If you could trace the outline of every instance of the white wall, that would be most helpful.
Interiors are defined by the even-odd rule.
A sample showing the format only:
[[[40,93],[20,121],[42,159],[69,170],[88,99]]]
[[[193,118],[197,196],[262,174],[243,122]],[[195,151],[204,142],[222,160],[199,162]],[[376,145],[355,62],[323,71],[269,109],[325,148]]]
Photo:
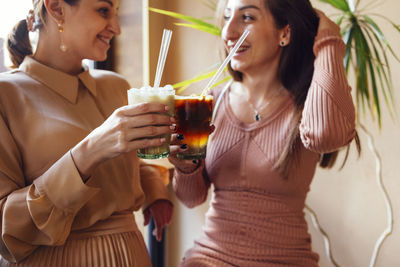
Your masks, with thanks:
[[[359,267],[368,266],[374,245],[387,224],[386,210],[383,198],[377,186],[377,181],[375,175],[375,159],[369,150],[365,133],[359,129],[363,150],[361,157],[358,159],[353,145],[348,161],[343,170],[339,171],[338,166],[328,171],[318,169],[311,187],[307,203],[318,215],[319,221],[330,237],[333,254],[340,266],[347,267]],[[361,121],[372,134],[378,151],[382,158],[382,167],[383,181],[392,200],[394,215],[394,229],[392,235],[386,239],[381,249],[376,266],[383,267],[391,267],[400,266],[400,257],[399,253],[400,243],[400,213],[400,181],[399,172],[397,168],[400,164],[400,126],[398,120],[392,120],[388,114],[387,110],[384,110],[382,130],[379,129],[369,115],[365,117],[361,116]],[[167,61],[170,65],[166,80],[171,83],[183,80],[191,77],[217,61],[216,43],[213,37],[206,34],[187,29],[174,29],[174,39],[175,45],[170,47],[173,51],[169,56]],[[200,234],[208,204],[189,210],[176,202],[176,212],[172,223],[167,232],[167,251],[168,267],[176,267],[185,250],[193,246],[193,241]],[[199,17],[211,15],[209,10],[201,5],[199,1],[177,0],[167,4],[163,8]],[[394,20],[399,24],[398,13],[400,9],[400,2],[396,0],[385,0],[370,12],[378,12]],[[315,230],[307,215],[313,240],[313,248],[321,255],[320,266],[325,267],[331,266],[324,252],[324,245],[321,235]],[[400,52],[400,34],[395,32],[385,23],[383,29],[396,52]],[[400,76],[400,63],[391,59],[394,82],[394,93],[397,105],[400,104],[399,86],[396,78]],[[331,15],[337,12],[316,0],[312,0],[315,6]],[[363,4],[371,1],[363,0]]]
[[[358,131],[360,135],[363,149],[361,156],[358,160],[353,146],[351,155],[345,167],[342,171],[333,170],[327,171],[319,169],[316,174],[307,202],[318,214],[321,223],[331,238],[333,253],[338,262],[343,266],[369,266],[373,250],[378,238],[388,225],[384,198],[378,186],[376,175],[376,158],[368,147],[367,136],[359,126]],[[382,159],[382,180],[392,201],[394,216],[394,227],[393,232],[384,242],[375,265],[385,267],[400,266],[400,257],[398,253],[400,246],[400,229],[398,225],[400,214],[396,211],[400,210],[400,180],[398,169],[400,159],[397,155],[400,150],[400,140],[396,137],[400,136],[400,127],[398,119],[394,120],[390,118],[388,110],[384,109],[382,127],[381,131],[368,113],[366,116],[360,113],[360,122],[373,136],[376,148]],[[380,13],[399,24],[398,13],[400,3],[396,0],[387,0],[371,9],[371,13]],[[400,34],[395,32],[389,24],[380,19],[382,29],[394,49],[398,54],[400,46]],[[391,58],[392,74],[393,74],[395,103],[400,104],[399,86],[395,79],[400,76],[400,63]],[[310,227],[313,237],[314,246],[321,256],[321,266],[330,266],[323,254],[323,247],[321,239],[315,231]],[[314,5],[330,14],[336,13],[323,4],[314,0]],[[368,1],[361,1],[361,6],[365,5]]]

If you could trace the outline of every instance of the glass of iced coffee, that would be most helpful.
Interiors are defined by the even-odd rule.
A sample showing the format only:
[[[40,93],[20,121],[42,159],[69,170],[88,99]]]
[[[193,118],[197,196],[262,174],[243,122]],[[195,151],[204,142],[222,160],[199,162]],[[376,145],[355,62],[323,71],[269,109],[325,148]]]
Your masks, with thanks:
[[[131,88],[128,92],[128,103],[131,104],[146,103],[144,102],[153,103],[161,103],[169,106],[169,114],[171,117],[174,116],[174,101],[175,91],[171,85],[167,85],[164,87],[153,88],[149,86],[140,88],[140,89],[135,88]],[[168,157],[169,153],[169,149],[171,134],[160,136],[155,136],[151,138],[156,138],[165,137],[166,142],[159,146],[155,147],[151,147],[142,149],[138,149],[137,153],[139,158],[148,159],[158,159]]]
[[[212,117],[212,113],[213,101],[212,96],[208,95],[209,91],[213,88],[214,84],[222,73],[224,69],[241,45],[249,33],[249,31],[245,30],[230,52],[201,93],[199,96],[175,96],[175,118],[177,126],[177,134],[183,134],[184,138],[184,142],[188,145],[188,149],[184,152],[178,153],[177,156],[178,159],[201,159],[206,157],[206,149],[210,132],[210,124]]]
[[[200,159],[205,158],[208,139],[210,132],[210,124],[212,113],[213,99],[211,95],[203,95],[201,96],[175,96],[175,116],[178,134],[183,134],[184,138],[184,142],[189,148],[185,151],[177,154],[177,159]]]

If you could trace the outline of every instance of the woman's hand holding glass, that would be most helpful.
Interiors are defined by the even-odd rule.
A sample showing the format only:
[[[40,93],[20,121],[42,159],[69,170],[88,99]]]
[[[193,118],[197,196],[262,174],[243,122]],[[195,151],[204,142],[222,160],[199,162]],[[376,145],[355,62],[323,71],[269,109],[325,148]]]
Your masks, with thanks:
[[[105,122],[95,129],[77,145],[71,151],[72,156],[79,171],[83,178],[89,177],[95,166],[106,160],[137,149],[158,146],[165,142],[165,138],[150,138],[165,134],[169,134],[175,131],[174,119],[167,115],[169,107],[163,104],[157,103],[142,103],[138,104],[124,106],[117,109],[107,118]]]
[[[173,134],[171,137],[170,150],[170,154],[168,158],[169,162],[175,166],[175,168],[176,168],[182,172],[186,173],[190,173],[196,170],[199,164],[199,160],[182,160],[178,159],[176,155],[181,152],[183,152],[187,150],[187,144],[184,143],[184,136],[181,134]]]
[[[170,149],[170,154],[168,158],[169,162],[175,166],[176,168],[182,172],[186,173],[190,173],[194,171],[198,168],[200,164],[200,160],[186,160],[178,159],[176,155],[181,152],[183,152],[187,150],[187,144],[185,144],[184,140],[184,136],[181,134],[173,134],[171,138]],[[215,130],[215,126],[214,125],[210,125],[209,134],[210,134]]]

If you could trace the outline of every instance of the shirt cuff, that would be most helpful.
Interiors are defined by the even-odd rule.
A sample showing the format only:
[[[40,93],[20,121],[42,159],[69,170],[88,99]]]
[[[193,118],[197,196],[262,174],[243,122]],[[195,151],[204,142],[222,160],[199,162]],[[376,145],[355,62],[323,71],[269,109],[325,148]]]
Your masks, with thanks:
[[[70,151],[68,151],[65,155],[56,162],[40,177],[34,181],[34,183],[40,195],[44,195],[58,208],[70,213],[75,213],[81,208],[96,194],[100,191],[100,188],[96,188],[88,186],[83,182],[78,170],[77,169],[72,158]]]

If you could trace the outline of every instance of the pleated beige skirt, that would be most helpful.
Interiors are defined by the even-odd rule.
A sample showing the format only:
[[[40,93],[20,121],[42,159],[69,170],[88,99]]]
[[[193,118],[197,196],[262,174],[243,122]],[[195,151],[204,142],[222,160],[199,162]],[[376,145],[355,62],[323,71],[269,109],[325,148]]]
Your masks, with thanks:
[[[9,263],[0,257],[0,267],[151,267],[151,262],[141,233],[136,225],[133,214],[131,212],[112,216],[108,219],[97,223],[93,226],[83,231],[73,231],[63,246],[43,246],[39,247],[29,256],[21,262],[17,264]]]

